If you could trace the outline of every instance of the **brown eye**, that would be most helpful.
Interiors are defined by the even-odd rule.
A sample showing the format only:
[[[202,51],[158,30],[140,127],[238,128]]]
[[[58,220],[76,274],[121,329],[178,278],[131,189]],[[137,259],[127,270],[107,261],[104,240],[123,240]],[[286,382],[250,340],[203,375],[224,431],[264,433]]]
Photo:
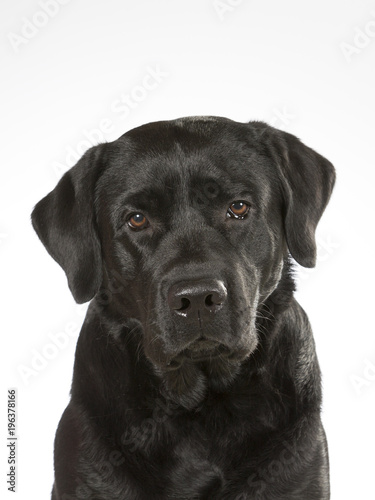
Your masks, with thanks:
[[[144,215],[140,213],[136,213],[136,214],[131,215],[127,222],[130,228],[136,230],[144,229],[149,226],[149,223],[147,219]]]
[[[238,219],[244,219],[248,212],[250,208],[250,206],[246,203],[242,201],[236,201],[231,204],[229,208],[227,213],[227,217],[230,217]]]

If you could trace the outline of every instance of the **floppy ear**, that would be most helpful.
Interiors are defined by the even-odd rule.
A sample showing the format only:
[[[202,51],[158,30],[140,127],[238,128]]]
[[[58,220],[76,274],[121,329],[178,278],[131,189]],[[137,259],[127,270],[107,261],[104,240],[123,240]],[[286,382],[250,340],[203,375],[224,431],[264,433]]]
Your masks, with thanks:
[[[32,213],[32,224],[40,239],[50,254],[60,265],[66,273],[70,289],[77,303],[83,303],[90,300],[96,293],[102,281],[102,268],[101,249],[96,227],[94,207],[94,193],[96,183],[104,167],[103,151],[106,145],[99,145],[87,151],[75,166],[65,173],[53,191],[51,192],[36,205]]]
[[[335,182],[335,171],[333,166],[329,161],[301,142],[298,138],[291,134],[270,128],[273,144],[276,150],[277,160],[285,205],[284,221],[286,238],[290,253],[299,264],[305,267],[310,268],[315,266],[317,252],[315,238],[316,227],[330,198]]]

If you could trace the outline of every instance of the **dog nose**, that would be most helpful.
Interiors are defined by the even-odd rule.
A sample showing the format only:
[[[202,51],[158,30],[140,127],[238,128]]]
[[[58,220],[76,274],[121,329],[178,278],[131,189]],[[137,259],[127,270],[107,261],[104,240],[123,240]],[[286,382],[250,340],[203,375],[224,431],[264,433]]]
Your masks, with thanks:
[[[192,319],[197,317],[205,319],[220,310],[225,302],[227,297],[227,290],[223,282],[218,280],[202,280],[190,282],[180,282],[172,285],[168,292],[168,303],[172,312],[179,316]]]

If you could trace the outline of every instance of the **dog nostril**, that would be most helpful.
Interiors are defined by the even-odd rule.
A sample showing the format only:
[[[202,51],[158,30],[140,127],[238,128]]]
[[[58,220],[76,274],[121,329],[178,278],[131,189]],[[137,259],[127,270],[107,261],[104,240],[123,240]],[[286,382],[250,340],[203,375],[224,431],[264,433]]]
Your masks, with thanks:
[[[176,310],[180,311],[184,311],[188,309],[190,305],[190,300],[184,297],[182,297],[181,300],[181,307],[178,309]]]
[[[205,300],[205,305],[208,307],[212,307],[214,304],[213,299],[213,295],[211,294],[207,296]]]
[[[213,293],[206,295],[204,303],[206,308],[210,311],[216,311],[221,308],[222,305],[226,298],[226,289],[224,290],[219,290],[213,292]]]

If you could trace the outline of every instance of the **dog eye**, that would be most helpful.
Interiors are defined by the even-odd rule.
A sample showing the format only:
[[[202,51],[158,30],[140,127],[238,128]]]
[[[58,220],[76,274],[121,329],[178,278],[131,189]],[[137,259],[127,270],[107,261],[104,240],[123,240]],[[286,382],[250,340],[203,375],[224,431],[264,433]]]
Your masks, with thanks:
[[[241,220],[245,218],[250,208],[250,206],[246,203],[242,201],[234,201],[230,206],[227,212],[227,217],[229,217]]]
[[[135,230],[139,230],[147,228],[149,225],[148,219],[142,214],[140,213],[135,213],[130,216],[127,220],[128,225],[131,229]]]

